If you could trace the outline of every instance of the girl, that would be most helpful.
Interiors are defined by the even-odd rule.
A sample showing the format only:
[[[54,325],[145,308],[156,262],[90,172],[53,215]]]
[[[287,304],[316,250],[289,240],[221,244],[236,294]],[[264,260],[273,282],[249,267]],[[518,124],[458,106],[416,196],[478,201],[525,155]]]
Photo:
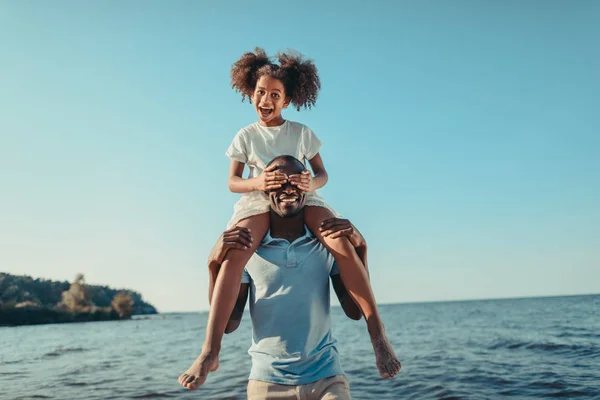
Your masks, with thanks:
[[[315,65],[296,53],[278,53],[278,64],[273,63],[262,49],[258,48],[253,52],[245,53],[231,68],[232,87],[242,95],[242,101],[247,97],[253,104],[259,120],[238,132],[226,153],[231,160],[229,171],[229,188],[232,192],[244,194],[234,207],[234,214],[228,225],[248,228],[255,239],[243,250],[232,249],[227,252],[215,283],[211,308],[202,353],[180,379],[183,386],[194,389],[203,384],[208,373],[216,370],[222,337],[237,298],[243,269],[268,230],[270,204],[265,192],[279,188],[288,181],[307,193],[304,211],[305,222],[309,228],[334,256],[344,284],[365,317],[376,357],[376,363],[381,376],[385,378],[393,377],[400,370],[400,365],[385,334],[365,268],[348,238],[344,236],[335,238],[322,228],[322,223],[337,215],[315,191],[326,184],[328,177],[319,151],[322,144],[312,130],[302,124],[285,120],[280,113],[291,104],[299,110],[314,107],[320,86],[320,82]],[[310,163],[314,176],[306,169],[302,174],[287,176],[264,166],[274,157],[287,154]],[[247,164],[250,171],[248,179],[241,177]]]

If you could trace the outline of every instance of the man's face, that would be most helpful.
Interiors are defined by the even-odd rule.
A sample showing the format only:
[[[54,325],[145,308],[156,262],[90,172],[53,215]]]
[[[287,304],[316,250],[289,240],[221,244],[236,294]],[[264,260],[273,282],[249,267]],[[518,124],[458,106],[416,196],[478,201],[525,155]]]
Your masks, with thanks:
[[[284,218],[294,216],[300,213],[304,206],[305,202],[305,192],[293,185],[288,181],[280,188],[267,192],[271,204],[271,208],[275,213]],[[280,171],[287,175],[287,176],[301,173],[304,169],[300,162],[295,163],[279,160],[275,162],[277,166],[276,170]]]

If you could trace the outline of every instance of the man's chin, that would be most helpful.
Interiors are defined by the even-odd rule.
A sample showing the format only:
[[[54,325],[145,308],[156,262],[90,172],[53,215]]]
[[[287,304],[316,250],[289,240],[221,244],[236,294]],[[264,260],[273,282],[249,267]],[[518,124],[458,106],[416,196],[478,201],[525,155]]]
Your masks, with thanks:
[[[278,215],[283,218],[289,218],[294,217],[300,214],[302,208],[300,208],[294,207],[293,209],[287,208],[279,208],[275,210],[272,210]]]

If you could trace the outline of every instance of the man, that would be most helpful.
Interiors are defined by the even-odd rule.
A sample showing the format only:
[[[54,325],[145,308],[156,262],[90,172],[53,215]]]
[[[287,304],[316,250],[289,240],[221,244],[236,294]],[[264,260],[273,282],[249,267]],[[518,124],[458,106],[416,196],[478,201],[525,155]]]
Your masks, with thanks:
[[[278,189],[268,192],[271,205],[269,231],[245,268],[238,298],[225,333],[233,332],[239,325],[249,293],[253,333],[253,342],[249,352],[252,358],[252,366],[248,386],[248,400],[279,399],[302,399],[343,400],[350,399],[349,384],[342,370],[334,339],[331,333],[329,282],[330,276],[336,293],[347,317],[360,320],[361,312],[346,290],[334,264],[334,258],[310,231],[304,225],[303,212],[305,193],[288,182]],[[228,249],[248,245],[252,237],[245,228],[234,228],[225,232],[211,253],[209,299],[210,300],[219,265]],[[323,225],[323,235],[348,236],[366,266],[366,243],[360,234],[347,220],[333,219]],[[301,173],[306,167],[292,156],[280,156],[270,162],[287,175]],[[207,372],[195,375],[190,370],[178,379],[183,386],[193,390],[204,382]],[[208,371],[214,371],[218,366],[216,359]]]

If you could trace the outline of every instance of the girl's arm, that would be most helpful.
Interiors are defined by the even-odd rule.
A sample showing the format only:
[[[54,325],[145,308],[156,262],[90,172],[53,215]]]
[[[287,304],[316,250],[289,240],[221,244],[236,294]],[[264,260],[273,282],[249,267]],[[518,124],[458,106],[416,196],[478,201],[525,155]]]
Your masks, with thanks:
[[[271,190],[280,188],[287,180],[287,177],[282,172],[276,171],[272,171],[278,166],[274,164],[268,167],[257,177],[246,179],[242,178],[242,176],[245,164],[235,160],[231,160],[229,171],[228,186],[231,191],[235,193],[246,193],[258,190],[263,191]]]
[[[242,176],[244,170],[245,164],[241,162],[235,160],[231,160],[229,169],[228,186],[231,192],[236,193],[245,193],[250,192],[255,190],[254,186],[255,184],[255,178],[243,179]]]
[[[317,190],[321,188],[327,183],[328,179],[328,175],[323,163],[322,158],[318,152],[313,158],[308,161],[313,171],[314,175],[312,178],[310,191]]]
[[[289,179],[291,183],[306,192],[314,191],[323,187],[328,182],[328,175],[325,169],[323,162],[319,153],[317,153],[309,162],[314,173],[314,176],[311,175],[310,171],[306,170],[299,174],[290,175]]]

